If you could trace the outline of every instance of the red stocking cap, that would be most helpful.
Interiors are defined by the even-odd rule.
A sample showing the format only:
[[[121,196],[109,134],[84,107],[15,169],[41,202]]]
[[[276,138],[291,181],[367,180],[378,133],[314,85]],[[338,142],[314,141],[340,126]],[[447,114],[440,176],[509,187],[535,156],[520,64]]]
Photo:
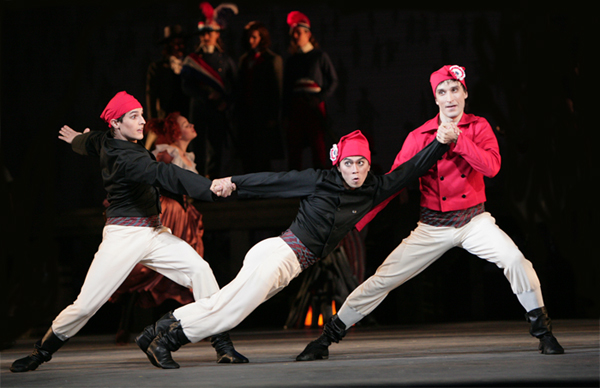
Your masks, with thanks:
[[[456,80],[461,82],[465,88],[465,90],[467,89],[465,80],[466,76],[465,68],[455,65],[446,65],[441,68],[435,72],[431,74],[430,79],[430,83],[432,87],[434,95],[435,96],[436,89],[439,84],[444,81],[449,80]]]
[[[303,27],[310,30],[310,21],[307,16],[298,11],[293,11],[288,14],[287,19],[287,23],[290,27],[290,31],[294,28],[298,26]]]
[[[142,105],[132,96],[124,91],[121,91],[114,96],[109,102],[102,113],[100,117],[109,124],[109,127],[111,127],[110,121],[113,119],[118,119],[126,113],[131,111],[135,109],[142,108]]]
[[[338,144],[334,144],[330,151],[330,158],[334,166],[339,164],[340,161],[347,157],[356,156],[361,156],[366,158],[370,165],[371,161],[371,154],[368,141],[359,129],[342,137]]]

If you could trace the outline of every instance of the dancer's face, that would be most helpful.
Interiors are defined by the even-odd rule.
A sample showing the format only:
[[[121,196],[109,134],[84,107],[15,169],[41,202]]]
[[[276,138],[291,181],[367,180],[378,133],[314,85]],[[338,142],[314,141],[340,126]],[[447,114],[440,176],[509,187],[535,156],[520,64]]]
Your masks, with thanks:
[[[461,117],[464,111],[466,100],[468,95],[460,81],[448,80],[439,84],[436,89],[435,97],[435,101],[439,108],[441,118],[442,122],[455,121]]]
[[[146,122],[143,116],[143,108],[138,108],[128,112],[123,116],[122,121],[111,120],[111,124],[114,129],[114,138],[117,139],[129,141],[134,143],[143,139],[144,134],[143,133],[144,126]]]
[[[363,185],[370,170],[370,165],[367,159],[362,156],[351,156],[343,159],[339,164],[338,169],[342,175],[346,186],[351,189],[359,188]]]

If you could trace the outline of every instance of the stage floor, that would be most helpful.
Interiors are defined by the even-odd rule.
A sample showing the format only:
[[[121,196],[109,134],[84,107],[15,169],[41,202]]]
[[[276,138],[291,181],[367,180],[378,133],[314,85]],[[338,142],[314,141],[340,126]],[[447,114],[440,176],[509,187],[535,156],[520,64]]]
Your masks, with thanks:
[[[528,324],[524,322],[476,322],[410,326],[354,327],[342,342],[331,345],[329,361],[295,362],[295,356],[304,349],[305,345],[320,334],[320,330],[232,330],[231,335],[237,349],[251,360],[249,364],[216,364],[214,351],[207,341],[186,345],[172,355],[181,366],[180,370],[164,370],[153,367],[134,343],[123,346],[115,345],[113,335],[91,336],[76,336],[59,351],[49,363],[42,364],[35,372],[11,373],[9,367],[14,360],[30,353],[34,339],[19,339],[13,348],[1,352],[1,387],[599,387],[600,358],[599,320],[554,320],[553,325],[555,334],[567,352],[563,355],[540,355],[537,349],[538,340],[528,335]]]

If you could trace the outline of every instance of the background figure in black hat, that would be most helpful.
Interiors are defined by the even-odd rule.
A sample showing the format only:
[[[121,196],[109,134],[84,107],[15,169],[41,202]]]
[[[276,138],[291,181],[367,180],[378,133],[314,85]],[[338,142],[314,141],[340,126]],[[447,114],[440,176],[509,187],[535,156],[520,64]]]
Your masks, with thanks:
[[[190,122],[194,124],[199,135],[192,143],[192,148],[197,156],[197,167],[200,174],[209,177],[222,176],[221,168],[223,155],[231,129],[231,111],[234,85],[237,71],[236,65],[232,58],[224,52],[224,47],[221,40],[221,30],[225,28],[228,20],[239,11],[234,4],[222,4],[214,9],[209,3],[204,2],[199,5],[205,19],[197,24],[200,37],[199,45],[195,52],[188,55],[183,61],[182,76],[182,83],[183,91],[191,97],[189,116]]]
[[[284,124],[287,129],[288,155],[288,169],[299,169],[307,167],[323,168],[327,167],[326,154],[326,144],[332,144],[335,136],[328,137],[328,129],[325,102],[333,93],[338,85],[338,78],[334,67],[328,55],[320,49],[312,33],[309,19],[303,14],[297,11],[288,13],[287,22],[290,28],[290,50],[293,54],[285,62],[283,92],[283,114]],[[312,154],[312,166],[302,166],[302,154],[305,147],[310,147]]]
[[[280,107],[283,72],[283,62],[281,56],[270,50],[271,40],[269,32],[262,22],[252,21],[245,26],[242,42],[247,51],[239,58],[239,72],[238,77],[239,93],[235,108],[239,142],[240,146],[238,150],[243,162],[244,173],[266,171],[271,171],[271,161],[284,158],[280,119]]]

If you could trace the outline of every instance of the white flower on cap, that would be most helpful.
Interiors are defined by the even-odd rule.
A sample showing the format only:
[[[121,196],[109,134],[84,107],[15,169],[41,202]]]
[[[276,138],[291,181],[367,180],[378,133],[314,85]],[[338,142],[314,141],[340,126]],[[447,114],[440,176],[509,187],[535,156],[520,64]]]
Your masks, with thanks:
[[[466,75],[466,72],[464,68],[456,65],[454,65],[449,68],[449,71],[453,73],[456,78],[456,79],[461,81],[465,79]]]
[[[333,144],[331,149],[330,150],[330,159],[335,166],[338,156],[338,146],[337,144]]]

